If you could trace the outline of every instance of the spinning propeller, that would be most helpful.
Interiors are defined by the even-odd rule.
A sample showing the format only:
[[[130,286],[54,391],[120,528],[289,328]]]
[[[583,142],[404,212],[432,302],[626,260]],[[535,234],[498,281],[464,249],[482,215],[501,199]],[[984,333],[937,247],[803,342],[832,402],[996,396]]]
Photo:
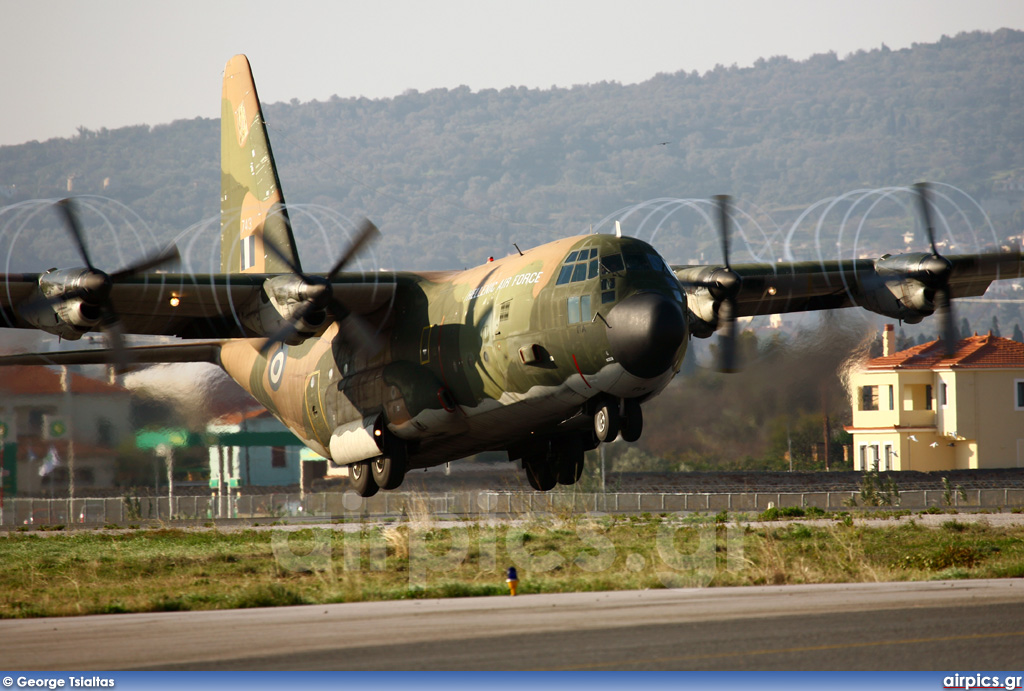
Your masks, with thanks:
[[[940,325],[939,333],[947,356],[952,356],[955,352],[957,338],[955,330],[949,280],[952,273],[952,263],[940,255],[936,245],[934,228],[931,215],[930,188],[928,182],[919,182],[914,185],[920,213],[932,251],[932,256],[923,261],[920,268],[924,271],[924,275],[917,277],[934,292],[933,302]]]
[[[720,240],[723,267],[714,270],[707,278],[699,280],[681,281],[681,285],[707,289],[716,302],[715,314],[717,318],[719,341],[719,371],[727,373],[737,372],[736,359],[736,322],[737,308],[736,301],[742,282],[741,277],[731,269],[729,257],[730,242],[729,233],[729,215],[731,198],[727,195],[716,195],[714,199],[718,209],[717,228]]]
[[[306,274],[272,242],[264,238],[263,245],[288,266],[290,270],[302,282],[301,297],[306,304],[287,324],[264,341],[260,348],[261,354],[265,354],[277,343],[286,342],[299,332],[298,323],[303,322],[314,324],[321,323],[328,313],[338,322],[339,328],[345,331],[347,335],[373,354],[381,348],[375,331],[365,320],[350,310],[333,295],[331,284],[336,275],[360,252],[365,245],[379,236],[380,232],[371,221],[365,218],[355,240],[336,262],[325,277]]]
[[[94,265],[87,249],[75,205],[71,198],[65,198],[55,205],[64,218],[69,232],[80,256],[87,268],[87,272],[78,279],[76,288],[45,299],[46,304],[52,305],[69,300],[80,299],[86,304],[98,310],[100,329],[104,332],[108,346],[112,351],[113,359],[117,372],[126,369],[128,361],[120,318],[110,299],[111,289],[115,284],[157,267],[177,260],[181,257],[175,245],[144,258],[112,274],[106,273]]]
[[[729,258],[729,208],[731,200],[728,195],[719,195],[715,197],[718,208],[718,227],[721,244],[724,269],[713,274],[714,286],[708,288],[721,300],[718,311],[720,359],[719,368],[722,372],[731,373],[737,371],[736,364],[736,299],[742,283],[741,277],[731,269]]]

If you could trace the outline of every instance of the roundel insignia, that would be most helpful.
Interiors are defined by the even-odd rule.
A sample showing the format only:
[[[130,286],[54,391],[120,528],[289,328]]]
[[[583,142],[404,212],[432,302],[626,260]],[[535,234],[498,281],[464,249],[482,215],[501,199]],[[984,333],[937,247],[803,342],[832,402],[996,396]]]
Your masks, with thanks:
[[[7,426],[5,422],[0,421],[0,440],[6,439],[7,434]]]
[[[57,438],[61,437],[66,433],[67,429],[65,423],[59,420],[51,422],[49,430],[51,438]]]
[[[271,389],[277,392],[283,379],[283,375],[287,359],[287,345],[283,344],[273,353],[269,360],[268,369],[268,378]]]

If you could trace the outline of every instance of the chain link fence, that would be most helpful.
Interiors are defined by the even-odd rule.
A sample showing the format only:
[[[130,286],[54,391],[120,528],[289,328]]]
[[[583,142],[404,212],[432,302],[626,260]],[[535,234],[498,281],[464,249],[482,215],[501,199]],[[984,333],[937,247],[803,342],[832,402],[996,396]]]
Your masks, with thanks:
[[[565,491],[547,493],[525,492],[466,491],[438,493],[386,492],[364,499],[351,492],[290,493],[208,496],[152,497],[50,499],[8,498],[3,505],[1,525],[6,527],[71,525],[124,527],[140,523],[182,521],[200,523],[225,519],[279,519],[288,517],[331,518],[499,517],[549,513],[582,512],[626,513],[701,512],[717,513],[722,511],[758,513],[772,507],[815,507],[829,512],[853,508],[918,510],[930,508],[995,509],[1007,510],[1024,507],[1024,489],[993,489],[900,491],[893,496],[891,504],[864,506],[859,492],[849,491],[787,493],[777,492],[717,493],[585,493]]]

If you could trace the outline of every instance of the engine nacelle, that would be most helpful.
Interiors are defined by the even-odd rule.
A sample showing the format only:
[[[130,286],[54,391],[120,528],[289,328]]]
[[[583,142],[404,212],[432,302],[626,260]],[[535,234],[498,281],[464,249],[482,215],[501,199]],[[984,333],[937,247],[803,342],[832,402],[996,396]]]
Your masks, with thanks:
[[[95,274],[86,269],[57,270],[53,269],[42,274],[39,278],[39,287],[36,293],[18,308],[20,316],[37,328],[69,340],[78,340],[85,334],[99,325],[102,314],[98,303],[88,299],[90,283],[95,283]],[[80,295],[61,300],[61,296],[76,293]],[[86,297],[80,296],[84,292]]]
[[[327,319],[326,311],[320,310],[307,315],[302,319],[296,319],[307,306],[309,286],[297,276],[283,275],[270,278],[265,281],[259,296],[258,304],[241,315],[241,322],[254,333],[265,336],[273,335],[290,323],[294,323],[295,331],[285,342],[289,345],[297,345],[318,332]]]
[[[915,279],[901,278],[903,279],[887,279],[879,282],[878,286],[864,292],[862,306],[868,310],[893,319],[897,319],[914,325],[935,312],[934,291],[921,282]]]
[[[862,285],[864,308],[882,315],[912,324],[918,323],[935,312],[935,285],[942,281],[943,272],[948,271],[949,265],[945,259],[928,253],[884,256],[875,263],[876,275]]]

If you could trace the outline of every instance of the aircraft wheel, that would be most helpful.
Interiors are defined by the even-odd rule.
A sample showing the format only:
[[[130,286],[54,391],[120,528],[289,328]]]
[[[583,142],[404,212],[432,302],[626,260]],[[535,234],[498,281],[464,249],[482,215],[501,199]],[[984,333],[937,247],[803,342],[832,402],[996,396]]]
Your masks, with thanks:
[[[379,489],[378,483],[374,480],[370,462],[364,461],[349,465],[349,483],[352,490],[362,497],[370,497],[376,494]]]
[[[559,442],[554,448],[557,471],[557,480],[559,484],[568,485],[575,485],[582,476],[584,465],[584,458],[583,439],[578,436],[572,436]]]
[[[526,474],[528,483],[534,490],[546,492],[554,488],[557,483],[557,475],[555,467],[551,464],[545,456],[539,456],[531,460],[523,459],[523,464]]]
[[[622,422],[621,436],[625,442],[635,442],[641,437],[643,429],[643,419],[641,406],[636,399],[626,399],[624,403],[624,416]]]
[[[618,408],[612,400],[600,402],[594,414],[594,432],[600,442],[610,442],[615,440],[619,432],[619,419]]]
[[[402,484],[407,467],[407,453],[404,443],[396,439],[392,439],[385,446],[385,454],[371,462],[372,478],[380,488],[387,490],[396,489]]]

